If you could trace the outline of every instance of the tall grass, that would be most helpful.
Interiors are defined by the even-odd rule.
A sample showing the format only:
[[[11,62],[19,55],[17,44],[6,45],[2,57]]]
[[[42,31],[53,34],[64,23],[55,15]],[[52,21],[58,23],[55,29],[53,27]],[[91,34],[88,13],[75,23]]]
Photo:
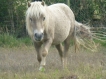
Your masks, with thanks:
[[[96,40],[94,40],[97,45],[97,43],[104,47],[106,47],[106,41]]]
[[[0,37],[0,47],[18,47],[26,45],[27,46],[32,45],[31,39],[29,37],[17,38],[13,35],[5,34],[1,34]]]
[[[16,47],[27,46],[31,46],[32,45],[32,41],[31,40],[28,36],[21,38],[17,38],[16,36],[4,33],[5,34],[0,34],[0,47]],[[106,47],[106,42],[104,42],[97,40],[94,40],[96,44],[97,43],[102,44],[100,45]],[[73,44],[73,41],[69,42],[72,44]]]

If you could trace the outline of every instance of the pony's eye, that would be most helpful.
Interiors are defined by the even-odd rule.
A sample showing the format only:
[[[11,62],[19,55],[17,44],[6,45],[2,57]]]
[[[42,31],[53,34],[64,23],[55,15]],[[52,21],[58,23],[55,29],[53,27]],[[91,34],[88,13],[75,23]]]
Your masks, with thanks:
[[[43,22],[45,19],[45,17],[43,17]]]

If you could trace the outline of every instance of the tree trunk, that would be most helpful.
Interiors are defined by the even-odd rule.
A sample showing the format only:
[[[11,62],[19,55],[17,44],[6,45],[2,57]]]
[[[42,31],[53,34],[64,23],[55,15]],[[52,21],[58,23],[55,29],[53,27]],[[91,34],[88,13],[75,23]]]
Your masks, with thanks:
[[[41,0],[32,0],[32,2],[35,1],[43,1]]]
[[[14,16],[13,18],[14,14],[13,16],[13,10],[11,9],[9,9],[9,14],[11,26],[11,33],[14,34],[15,33],[14,20]]]
[[[68,2],[66,2],[69,7],[70,7],[70,0],[65,0]]]

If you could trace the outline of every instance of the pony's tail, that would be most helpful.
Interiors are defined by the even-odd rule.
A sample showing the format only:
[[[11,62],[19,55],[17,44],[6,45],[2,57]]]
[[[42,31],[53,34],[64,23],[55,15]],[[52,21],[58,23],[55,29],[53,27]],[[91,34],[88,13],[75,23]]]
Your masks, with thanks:
[[[92,51],[96,51],[97,49],[97,45],[96,47],[94,40],[93,42],[92,32],[90,31],[90,27],[87,26],[83,24],[76,21],[75,20],[74,33],[74,39],[75,49],[75,53],[79,48],[80,50],[80,47],[84,46],[83,47]]]

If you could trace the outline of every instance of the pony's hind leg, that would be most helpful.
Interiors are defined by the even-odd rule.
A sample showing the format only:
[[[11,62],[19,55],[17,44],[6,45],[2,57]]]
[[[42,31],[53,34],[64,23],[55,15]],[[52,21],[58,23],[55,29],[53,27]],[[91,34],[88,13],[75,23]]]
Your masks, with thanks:
[[[70,39],[72,38],[70,34],[64,42],[64,58],[63,56],[64,60],[64,67],[67,67],[67,58],[70,45]]]
[[[67,60],[68,52],[70,45],[70,41],[69,43],[66,39],[66,41],[64,41],[64,66],[67,67]]]
[[[63,65],[63,69],[64,67],[64,54],[63,50],[64,52],[63,45],[62,44],[58,44],[57,46],[56,44],[56,47],[58,51],[61,58],[62,63]]]
[[[68,51],[70,46],[70,42],[71,36],[72,35],[68,36],[66,40],[64,42],[64,46],[61,44],[56,45],[56,47],[58,51],[61,58],[62,64],[63,64],[63,68],[67,67],[67,59]]]

